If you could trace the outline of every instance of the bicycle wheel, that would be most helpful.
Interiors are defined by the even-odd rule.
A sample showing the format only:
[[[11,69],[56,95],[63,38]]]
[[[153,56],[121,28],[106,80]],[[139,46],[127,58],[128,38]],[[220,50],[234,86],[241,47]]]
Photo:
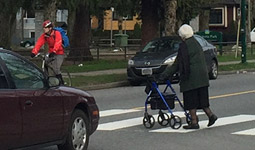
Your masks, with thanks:
[[[61,68],[61,73],[64,81],[64,85],[67,86],[72,86],[72,82],[70,73],[66,70],[62,70]]]

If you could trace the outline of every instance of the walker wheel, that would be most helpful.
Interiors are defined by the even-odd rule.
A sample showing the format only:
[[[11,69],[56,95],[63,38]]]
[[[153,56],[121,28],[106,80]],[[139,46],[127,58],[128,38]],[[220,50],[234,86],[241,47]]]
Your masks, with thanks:
[[[145,113],[143,120],[143,125],[147,128],[152,128],[154,126],[155,122],[155,120],[153,116],[148,114],[149,113]]]
[[[181,127],[182,123],[182,121],[180,117],[176,115],[172,115],[170,119],[169,120],[170,127],[173,129],[179,129]]]
[[[167,113],[160,111],[158,117],[158,123],[162,126],[167,126],[169,122],[169,115]]]

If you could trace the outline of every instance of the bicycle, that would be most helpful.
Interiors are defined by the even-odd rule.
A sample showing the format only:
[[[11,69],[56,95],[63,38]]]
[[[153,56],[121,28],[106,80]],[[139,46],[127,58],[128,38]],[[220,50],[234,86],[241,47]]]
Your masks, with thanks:
[[[41,57],[42,61],[42,65],[41,66],[42,70],[48,77],[51,76],[55,76],[56,74],[52,67],[49,64],[54,60],[56,59],[52,58],[49,58],[49,54],[47,53],[48,54],[43,54],[39,53],[34,57]],[[64,85],[68,86],[72,86],[72,82],[70,73],[68,71],[61,68],[61,73],[64,81]]]

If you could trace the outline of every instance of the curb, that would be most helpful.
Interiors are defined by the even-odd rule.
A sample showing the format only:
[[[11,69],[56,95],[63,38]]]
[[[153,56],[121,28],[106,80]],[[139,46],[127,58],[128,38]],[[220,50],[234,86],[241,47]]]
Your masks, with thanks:
[[[255,69],[242,69],[242,70],[228,71],[221,71],[220,70],[219,75],[223,75],[234,74],[245,74],[249,72],[251,72],[255,73]]]
[[[128,81],[122,81],[118,82],[115,82],[103,84],[91,85],[84,86],[78,87],[77,88],[84,90],[96,90],[105,89],[117,87],[128,86],[130,85]]]

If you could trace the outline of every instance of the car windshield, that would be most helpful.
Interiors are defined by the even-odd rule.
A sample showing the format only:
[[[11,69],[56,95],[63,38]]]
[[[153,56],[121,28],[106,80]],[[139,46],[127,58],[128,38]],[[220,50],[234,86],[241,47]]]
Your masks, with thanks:
[[[143,53],[152,53],[171,52],[178,51],[179,47],[180,41],[172,39],[161,39],[157,40],[151,41],[140,51]]]

